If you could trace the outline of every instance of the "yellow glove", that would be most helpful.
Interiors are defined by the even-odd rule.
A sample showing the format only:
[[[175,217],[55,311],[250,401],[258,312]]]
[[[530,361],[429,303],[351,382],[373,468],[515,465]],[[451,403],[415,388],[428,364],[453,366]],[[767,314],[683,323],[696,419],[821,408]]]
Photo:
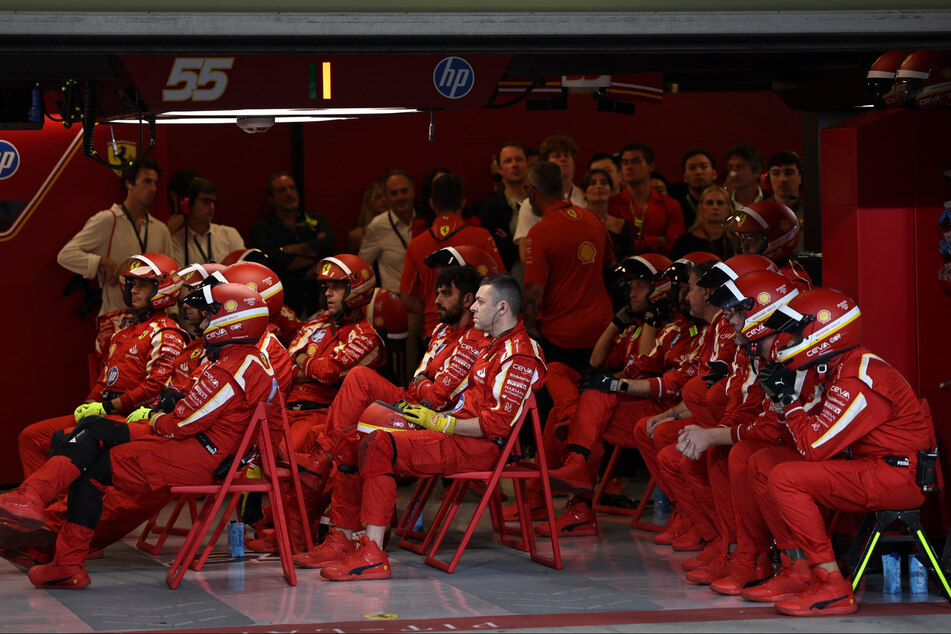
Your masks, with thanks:
[[[101,402],[91,402],[89,403],[84,403],[77,407],[74,412],[74,418],[77,423],[86,417],[95,416],[106,416],[106,412]]]
[[[152,408],[145,406],[141,406],[127,416],[126,421],[128,423],[133,423],[145,420],[147,423],[149,418],[151,418],[153,412]]]
[[[447,434],[453,434],[456,422],[455,417],[445,414],[441,414],[420,405],[408,405],[403,408],[402,412],[405,420],[425,428]]]

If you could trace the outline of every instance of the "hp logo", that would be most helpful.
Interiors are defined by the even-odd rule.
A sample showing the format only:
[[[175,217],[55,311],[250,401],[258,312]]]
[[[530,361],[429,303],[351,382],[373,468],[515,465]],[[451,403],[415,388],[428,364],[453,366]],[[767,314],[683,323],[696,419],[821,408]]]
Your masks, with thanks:
[[[6,179],[14,175],[19,166],[19,155],[17,149],[10,143],[4,140],[0,140],[0,180]]]
[[[448,99],[458,99],[466,96],[471,90],[474,85],[474,70],[468,62],[459,57],[452,56],[442,59],[435,68],[433,76],[434,85],[439,93]]]

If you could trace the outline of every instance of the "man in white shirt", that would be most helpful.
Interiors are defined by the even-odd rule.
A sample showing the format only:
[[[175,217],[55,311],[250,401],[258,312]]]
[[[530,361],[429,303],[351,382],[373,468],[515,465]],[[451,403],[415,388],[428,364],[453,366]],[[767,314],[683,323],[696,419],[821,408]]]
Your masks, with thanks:
[[[384,175],[380,182],[389,207],[387,211],[375,217],[367,226],[364,239],[358,255],[373,266],[377,267],[381,286],[385,289],[398,293],[407,246],[412,237],[412,225],[415,218],[415,210],[413,202],[415,194],[413,180],[407,172],[395,168]]]
[[[229,254],[237,250],[243,250],[245,246],[243,239],[235,228],[228,226],[212,223],[217,207],[218,199],[218,188],[211,180],[197,176],[190,182],[187,193],[187,202],[181,210],[186,220],[183,226],[172,235],[172,257],[181,268],[195,263],[220,262]]]

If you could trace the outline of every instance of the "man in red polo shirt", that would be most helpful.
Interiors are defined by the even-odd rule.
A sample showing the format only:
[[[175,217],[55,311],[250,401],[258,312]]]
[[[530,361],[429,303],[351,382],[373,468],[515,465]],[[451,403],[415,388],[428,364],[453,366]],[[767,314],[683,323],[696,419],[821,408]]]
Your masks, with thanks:
[[[454,174],[446,174],[433,181],[430,204],[438,215],[429,229],[412,239],[407,248],[400,284],[400,300],[409,312],[424,315],[423,333],[426,338],[439,323],[435,303],[435,281],[438,270],[425,264],[424,259],[437,250],[452,246],[471,245],[482,249],[491,255],[496,262],[498,270],[504,273],[505,269],[493,237],[484,229],[466,224],[461,217],[466,202],[463,179]]]
[[[656,252],[670,257],[673,242],[685,232],[683,214],[678,201],[653,189],[650,184],[650,175],[654,168],[654,152],[648,145],[637,143],[630,143],[621,149],[621,178],[626,184],[625,189],[611,198],[608,214],[628,220],[635,230],[635,253]]]
[[[544,209],[542,220],[531,228],[526,238],[524,322],[530,335],[539,339],[548,361],[560,361],[580,372],[586,368],[592,349],[604,327],[612,318],[612,305],[604,283],[603,271],[606,264],[614,261],[607,230],[602,221],[589,211],[563,199],[561,170],[556,164],[544,161],[535,164],[529,172],[528,197],[538,214]]]

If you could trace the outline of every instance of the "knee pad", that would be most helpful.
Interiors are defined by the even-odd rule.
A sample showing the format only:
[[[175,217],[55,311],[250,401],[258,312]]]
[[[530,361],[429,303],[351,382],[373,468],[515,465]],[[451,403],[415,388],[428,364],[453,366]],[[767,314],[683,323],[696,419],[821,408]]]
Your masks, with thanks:
[[[91,466],[99,454],[104,450],[130,441],[130,433],[126,423],[100,417],[89,417],[84,419],[67,435],[62,443],[52,455],[63,455],[70,459],[82,472]]]
[[[103,451],[96,457],[85,471],[70,485],[67,503],[67,521],[95,530],[103,509],[103,494],[105,487],[112,483],[110,456],[109,451]]]
[[[378,430],[361,439],[359,450],[359,469],[364,478],[391,473],[397,457],[397,450],[395,440],[390,433]]]

